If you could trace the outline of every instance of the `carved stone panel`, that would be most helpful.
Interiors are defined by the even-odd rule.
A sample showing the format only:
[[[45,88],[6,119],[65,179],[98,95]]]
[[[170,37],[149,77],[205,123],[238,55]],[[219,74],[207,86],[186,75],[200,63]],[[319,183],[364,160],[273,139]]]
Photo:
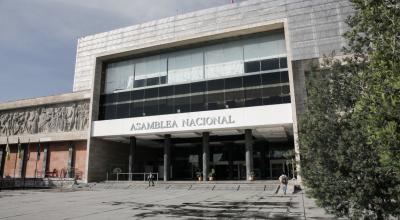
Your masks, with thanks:
[[[68,132],[77,131],[82,131],[87,129],[89,121],[89,103],[86,101],[82,101],[78,102],[73,102],[33,107],[29,108],[0,111],[0,136],[27,135],[27,134],[46,133]]]

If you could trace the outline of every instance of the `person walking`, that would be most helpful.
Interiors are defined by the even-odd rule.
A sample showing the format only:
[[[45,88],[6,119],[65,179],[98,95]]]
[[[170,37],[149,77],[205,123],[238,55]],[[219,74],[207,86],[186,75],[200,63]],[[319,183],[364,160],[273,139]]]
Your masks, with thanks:
[[[288,182],[288,177],[284,174],[283,174],[279,177],[279,181],[281,185],[283,193],[284,193],[285,196],[286,194]]]
[[[154,177],[151,171],[148,176],[148,178],[149,188],[152,184],[152,186],[156,186],[154,184]]]

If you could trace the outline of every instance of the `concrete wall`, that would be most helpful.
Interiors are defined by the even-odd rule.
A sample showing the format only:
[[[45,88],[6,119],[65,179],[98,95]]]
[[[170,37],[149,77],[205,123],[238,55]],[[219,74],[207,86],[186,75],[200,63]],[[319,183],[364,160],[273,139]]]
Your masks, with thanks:
[[[255,26],[259,23],[280,20],[287,20],[292,56],[292,60],[310,59],[320,57],[324,54],[329,54],[334,50],[340,50],[345,44],[341,36],[346,28],[344,21],[347,16],[351,14],[353,10],[347,0],[249,0],[241,2],[175,16],[115,30],[81,38],[78,41],[74,82],[73,90],[78,91],[91,89],[93,76],[96,65],[96,57],[136,50],[143,48],[202,37],[215,35],[234,30]]]
[[[92,138],[90,142],[88,162],[88,172],[87,181],[90,182],[106,180],[106,173],[111,171],[113,168],[120,167],[124,172],[128,172],[129,150],[129,144],[122,143],[103,140],[95,138]]]

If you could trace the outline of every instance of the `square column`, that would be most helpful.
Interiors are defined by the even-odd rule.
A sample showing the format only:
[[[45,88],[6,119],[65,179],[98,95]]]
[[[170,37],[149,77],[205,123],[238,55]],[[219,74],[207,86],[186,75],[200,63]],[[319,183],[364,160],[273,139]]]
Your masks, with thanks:
[[[170,160],[171,154],[170,156],[171,146],[171,136],[170,134],[166,134],[165,136],[164,143],[164,181],[168,181],[169,180],[170,172]]]
[[[73,143],[70,143],[69,145],[67,167],[67,174],[68,178],[73,178],[75,175],[75,170],[74,166],[75,162],[75,147]]]
[[[253,143],[252,130],[250,129],[246,129],[245,132],[245,147],[246,151],[245,155],[246,165],[246,180],[248,180],[250,179],[250,175],[253,170]]]
[[[203,171],[203,181],[207,181],[208,177],[209,163],[209,143],[209,132],[203,132],[202,139],[203,154],[202,159],[203,163],[202,167]]]
[[[129,179],[131,182],[132,178],[132,174],[134,171],[134,160],[136,152],[136,139],[135,137],[131,137],[130,140],[130,145],[129,158],[128,173],[130,173],[129,175]]]

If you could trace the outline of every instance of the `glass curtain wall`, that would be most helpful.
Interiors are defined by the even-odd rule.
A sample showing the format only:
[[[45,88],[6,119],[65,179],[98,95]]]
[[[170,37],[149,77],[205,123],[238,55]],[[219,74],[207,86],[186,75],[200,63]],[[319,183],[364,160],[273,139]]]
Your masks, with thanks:
[[[273,58],[286,57],[286,50],[283,32],[276,32],[257,37],[246,38],[218,43],[212,45],[172,52],[154,56],[133,59],[125,61],[109,63],[106,68],[105,86],[102,93],[107,94],[119,92],[122,90],[130,90],[143,87],[155,86],[163,84],[172,84],[189,83],[199,81],[245,74],[247,72],[261,71],[261,66],[256,66],[260,61]]]

